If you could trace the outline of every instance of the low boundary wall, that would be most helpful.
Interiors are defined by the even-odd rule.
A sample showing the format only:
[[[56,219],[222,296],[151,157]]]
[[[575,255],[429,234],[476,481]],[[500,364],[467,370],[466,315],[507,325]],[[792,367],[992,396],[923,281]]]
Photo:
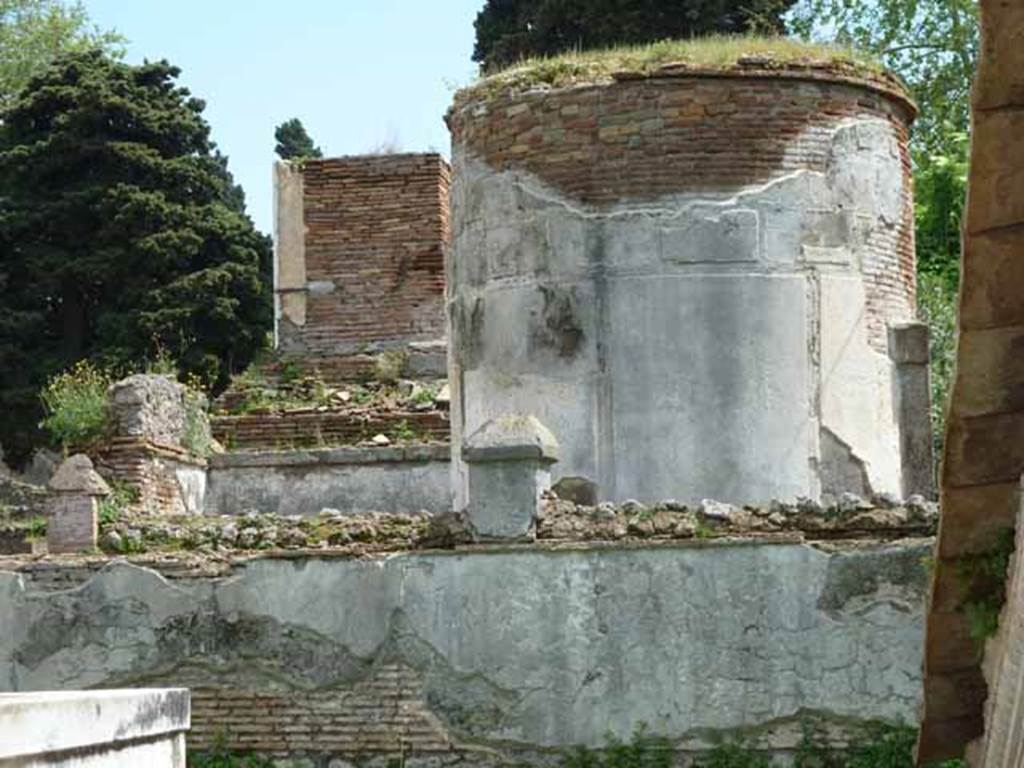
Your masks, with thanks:
[[[451,510],[450,469],[450,447],[446,444],[378,448],[342,448],[302,451],[221,454],[210,458],[205,513],[211,515],[241,514],[249,510],[286,515],[314,515],[326,508],[347,512],[372,511],[442,513]]]
[[[494,764],[506,759],[553,763],[571,745],[602,746],[608,733],[627,739],[640,723],[674,741],[686,754],[707,750],[716,736],[744,736],[771,753],[790,751],[799,740],[801,719],[812,716],[838,729],[876,718],[914,722],[919,705],[923,607],[930,539],[811,546],[785,536],[775,540],[701,540],[657,545],[548,544],[474,547],[359,557],[301,554],[236,562],[223,577],[168,579],[155,570],[115,561],[75,587],[54,590],[52,577],[37,584],[31,571],[0,573],[0,654],[0,690],[172,685],[192,688],[194,722],[189,749],[204,749],[221,735],[229,748],[298,760],[322,768],[339,759],[365,767],[399,755],[406,765]]]

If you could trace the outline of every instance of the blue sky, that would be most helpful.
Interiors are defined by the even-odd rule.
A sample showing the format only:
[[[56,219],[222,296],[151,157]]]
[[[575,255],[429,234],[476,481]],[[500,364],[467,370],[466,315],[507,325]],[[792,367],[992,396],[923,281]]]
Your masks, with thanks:
[[[100,28],[114,28],[129,39],[127,61],[166,58],[182,69],[181,82],[207,102],[207,115],[216,142],[229,157],[231,170],[246,192],[249,210],[261,231],[272,230],[272,199],[273,127],[289,118],[299,116],[327,155],[360,154],[386,143],[397,143],[403,151],[449,151],[449,136],[442,120],[455,86],[470,82],[476,70],[472,62],[473,21],[484,0],[293,0],[289,2],[234,0],[84,0],[92,19]]]

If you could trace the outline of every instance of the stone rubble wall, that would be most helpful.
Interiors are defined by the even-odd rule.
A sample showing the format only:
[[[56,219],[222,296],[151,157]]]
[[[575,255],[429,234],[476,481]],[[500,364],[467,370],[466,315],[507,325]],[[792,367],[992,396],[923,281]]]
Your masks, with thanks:
[[[192,750],[208,747],[223,734],[229,748],[256,751],[318,768],[348,763],[375,767],[399,757],[408,765],[493,764],[510,759],[552,762],[571,745],[602,746],[609,732],[626,740],[641,722],[691,754],[707,750],[714,736],[744,733],[768,753],[786,752],[799,741],[801,719],[812,716],[838,728],[878,718],[913,722],[920,699],[921,610],[930,540],[835,542],[813,546],[790,539],[693,539],[609,544],[577,542],[470,547],[362,556],[307,552],[242,560],[205,559],[221,571],[206,574],[186,564],[184,554],[152,555],[148,567],[121,562],[0,564],[0,690],[21,691],[120,686],[188,686],[193,698]]]
[[[279,165],[277,188],[278,241],[275,256],[278,347],[282,352],[321,356],[347,355],[444,338],[444,262],[448,233],[447,193],[450,181],[448,164],[437,154],[400,154],[303,161],[302,165]]]

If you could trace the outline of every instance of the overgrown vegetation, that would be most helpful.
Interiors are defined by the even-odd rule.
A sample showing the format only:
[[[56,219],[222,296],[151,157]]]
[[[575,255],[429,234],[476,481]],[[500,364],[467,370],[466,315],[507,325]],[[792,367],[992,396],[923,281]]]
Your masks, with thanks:
[[[138,489],[121,481],[111,479],[108,483],[111,489],[111,493],[100,501],[98,513],[98,521],[101,526],[106,526],[115,524],[128,514],[132,506],[140,501]]]
[[[961,588],[961,609],[967,617],[971,635],[981,650],[986,640],[998,631],[1000,613],[1006,600],[1006,582],[1009,565],[1015,549],[1014,530],[1007,529],[999,532],[992,547],[985,552],[961,557],[956,565],[956,576]]]
[[[89,447],[102,440],[109,430],[110,422],[107,399],[107,392],[115,377],[111,372],[86,361],[79,361],[71,369],[52,377],[40,393],[44,411],[42,425],[49,434],[54,443],[64,448],[66,452]]]
[[[817,44],[779,37],[743,36],[711,36],[686,40],[664,40],[640,45],[622,46],[598,50],[572,51],[544,58],[528,59],[482,80],[471,88],[473,95],[482,97],[502,92],[509,88],[526,88],[542,85],[559,87],[582,83],[607,81],[614,73],[621,71],[649,73],[664,65],[681,63],[691,67],[723,69],[735,67],[745,58],[763,59],[767,66],[802,65],[820,65],[855,74],[878,76],[884,71],[880,63],[873,57],[840,45]]]
[[[780,32],[784,30],[784,14],[796,0],[487,0],[475,21],[476,38],[473,60],[480,63],[483,71],[492,71],[528,58],[558,55],[568,51],[593,49],[626,44],[639,44],[668,38],[687,39],[713,34],[739,34],[753,32]]]
[[[212,453],[213,440],[207,415],[208,401],[204,393],[193,385],[186,385],[184,399],[185,427],[182,439],[183,444],[190,454],[199,458],[208,458]]]
[[[917,731],[909,727],[878,723],[865,727],[861,736],[843,750],[828,746],[823,729],[806,722],[802,726],[803,734],[793,756],[794,768],[915,768],[913,753]],[[610,736],[607,748],[600,750],[579,748],[562,760],[562,768],[664,768],[676,764],[676,751],[668,739],[650,735],[644,727],[639,727],[628,745]],[[775,764],[767,754],[745,742],[727,739],[718,744],[705,756],[695,761],[690,768],[770,768]],[[954,760],[937,765],[932,768],[963,768],[960,761]]]
[[[630,742],[626,743],[612,735],[608,736],[605,749],[599,750],[591,750],[580,746],[562,760],[562,768],[671,768],[676,752],[668,739],[650,734],[645,726],[641,725],[636,729]]]
[[[210,749],[206,751],[201,751],[190,750],[187,757],[187,768],[274,768],[274,763],[271,759],[230,750],[226,745],[228,737],[223,733],[218,733],[214,738]]]

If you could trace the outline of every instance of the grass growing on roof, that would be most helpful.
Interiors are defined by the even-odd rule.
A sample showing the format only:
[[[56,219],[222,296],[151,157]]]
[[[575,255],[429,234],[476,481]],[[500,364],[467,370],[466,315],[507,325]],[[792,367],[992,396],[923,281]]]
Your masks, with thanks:
[[[873,57],[843,46],[808,43],[783,37],[743,36],[710,36],[686,40],[667,40],[643,45],[623,46],[606,49],[570,52],[550,57],[528,59],[485,77],[466,90],[480,96],[510,88],[526,88],[540,86],[558,87],[609,80],[613,73],[625,71],[648,75],[666,64],[683,64],[696,69],[727,69],[737,66],[745,56],[766,59],[765,66],[826,66],[836,70],[872,77],[882,76],[885,68]]]

